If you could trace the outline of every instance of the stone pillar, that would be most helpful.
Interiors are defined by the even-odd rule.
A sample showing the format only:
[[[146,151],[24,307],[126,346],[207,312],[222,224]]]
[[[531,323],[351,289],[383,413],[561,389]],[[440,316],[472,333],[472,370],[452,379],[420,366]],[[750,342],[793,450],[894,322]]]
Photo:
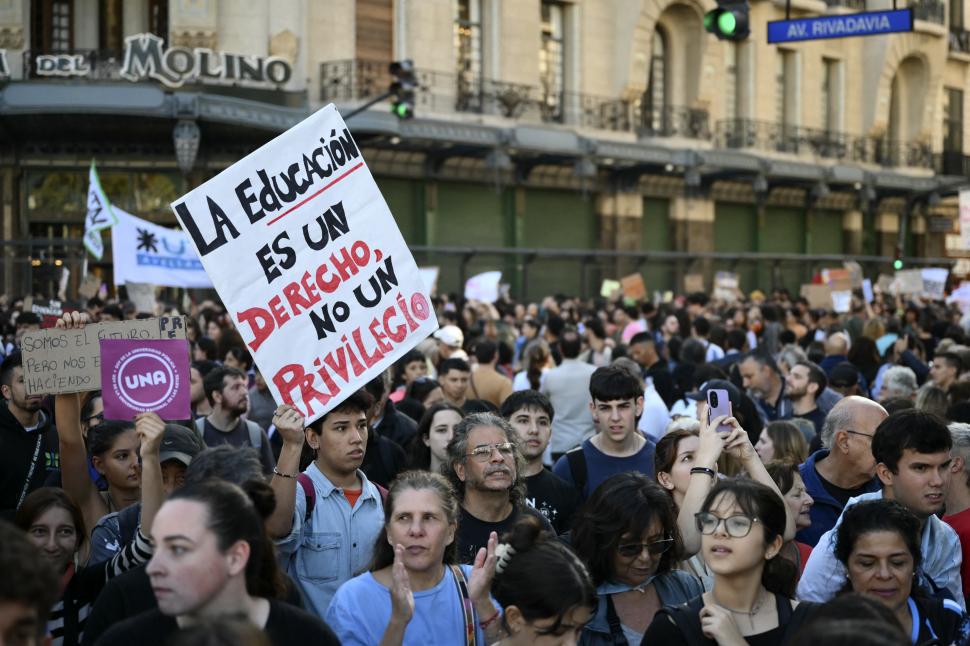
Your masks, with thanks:
[[[896,213],[879,213],[876,217],[876,229],[878,238],[877,255],[893,257],[898,238],[899,224],[899,215]]]
[[[0,167],[0,240],[14,241],[21,237],[16,235],[16,219],[14,211],[16,202],[14,196],[15,172],[13,166]],[[13,295],[20,290],[14,290],[14,275],[15,267],[14,258],[18,251],[18,247],[5,245],[0,248],[2,255],[2,261],[0,275],[3,279],[0,289],[4,294]]]
[[[848,255],[863,255],[863,222],[864,216],[862,212],[858,210],[850,210],[843,213],[843,252]]]
[[[643,212],[643,198],[639,192],[617,191],[599,194],[596,199],[595,208],[599,232],[598,248],[604,250],[629,251],[634,252],[639,250]],[[637,263],[633,258],[618,258],[612,265],[613,275],[617,278],[628,274],[635,270]]]
[[[714,252],[714,234],[715,202],[707,196],[678,196],[670,200],[670,221],[674,229],[674,250],[689,252]],[[711,260],[704,260],[689,266],[684,260],[676,262],[675,283],[678,290],[683,289],[683,276],[688,273],[703,273],[706,287],[714,284]]]

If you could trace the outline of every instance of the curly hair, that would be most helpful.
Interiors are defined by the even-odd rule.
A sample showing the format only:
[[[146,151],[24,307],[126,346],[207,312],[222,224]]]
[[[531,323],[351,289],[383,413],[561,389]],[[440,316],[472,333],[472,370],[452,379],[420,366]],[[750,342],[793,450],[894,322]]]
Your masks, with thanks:
[[[459,500],[463,500],[465,493],[465,482],[458,477],[455,465],[466,463],[468,450],[468,436],[475,428],[488,427],[497,428],[503,432],[508,442],[512,443],[514,456],[515,468],[514,480],[509,493],[510,497],[510,502],[518,508],[525,504],[525,494],[526,484],[522,474],[525,464],[524,459],[518,446],[515,441],[516,435],[514,430],[508,421],[501,417],[492,413],[475,413],[464,418],[455,428],[453,437],[449,443],[447,449],[450,462],[450,467],[446,474],[457,492]]]

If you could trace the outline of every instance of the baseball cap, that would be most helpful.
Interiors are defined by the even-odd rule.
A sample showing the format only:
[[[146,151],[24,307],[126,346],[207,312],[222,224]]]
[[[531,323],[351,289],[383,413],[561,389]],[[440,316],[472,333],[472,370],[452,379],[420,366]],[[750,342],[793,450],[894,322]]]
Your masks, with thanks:
[[[726,380],[717,379],[715,380],[710,380],[701,385],[699,391],[687,394],[686,398],[696,401],[707,401],[707,393],[711,390],[722,389],[728,392],[729,398],[734,411],[737,412],[741,405],[741,392],[734,384]]]
[[[432,336],[446,345],[455,348],[462,348],[464,338],[461,329],[453,325],[447,325],[434,332]]]
[[[854,365],[848,362],[841,362],[832,368],[829,378],[829,384],[838,387],[850,387],[859,383],[860,372]]]
[[[163,463],[169,460],[177,460],[186,466],[190,464],[193,458],[205,449],[206,447],[196,432],[180,425],[172,424],[166,424],[163,433],[158,460]]]

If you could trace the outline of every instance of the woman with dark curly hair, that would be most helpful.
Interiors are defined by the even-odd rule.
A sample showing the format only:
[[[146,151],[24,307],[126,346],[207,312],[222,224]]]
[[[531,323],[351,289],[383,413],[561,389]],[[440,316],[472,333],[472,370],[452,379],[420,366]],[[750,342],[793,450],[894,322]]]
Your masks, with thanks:
[[[858,503],[845,509],[836,535],[835,556],[846,568],[848,578],[844,591],[854,591],[877,599],[888,607],[894,614],[913,644],[933,643],[962,645],[970,642],[970,619],[957,602],[947,599],[932,598],[928,591],[922,589],[916,576],[921,560],[921,524],[919,519],[903,505],[893,500],[878,499]]]
[[[587,565],[597,589],[599,603],[593,619],[586,625],[580,640],[583,645],[607,645],[638,644],[656,612],[664,605],[682,603],[702,592],[700,581],[686,572],[674,569],[682,557],[683,549],[673,501],[664,489],[642,474],[631,472],[610,477],[596,489],[577,514],[571,537],[572,546]]]

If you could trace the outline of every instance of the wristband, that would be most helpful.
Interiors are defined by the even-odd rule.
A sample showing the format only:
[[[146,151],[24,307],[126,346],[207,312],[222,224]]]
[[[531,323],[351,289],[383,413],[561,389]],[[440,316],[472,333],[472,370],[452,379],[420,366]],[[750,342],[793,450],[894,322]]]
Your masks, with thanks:
[[[482,630],[486,630],[500,615],[500,611],[495,609],[495,612],[489,619],[478,622]]]
[[[704,474],[709,476],[713,479],[717,479],[717,473],[712,469],[705,467],[694,467],[690,469],[690,475],[697,474]]]
[[[272,472],[276,475],[286,478],[297,479],[299,474],[289,474],[280,472],[275,466]]]

